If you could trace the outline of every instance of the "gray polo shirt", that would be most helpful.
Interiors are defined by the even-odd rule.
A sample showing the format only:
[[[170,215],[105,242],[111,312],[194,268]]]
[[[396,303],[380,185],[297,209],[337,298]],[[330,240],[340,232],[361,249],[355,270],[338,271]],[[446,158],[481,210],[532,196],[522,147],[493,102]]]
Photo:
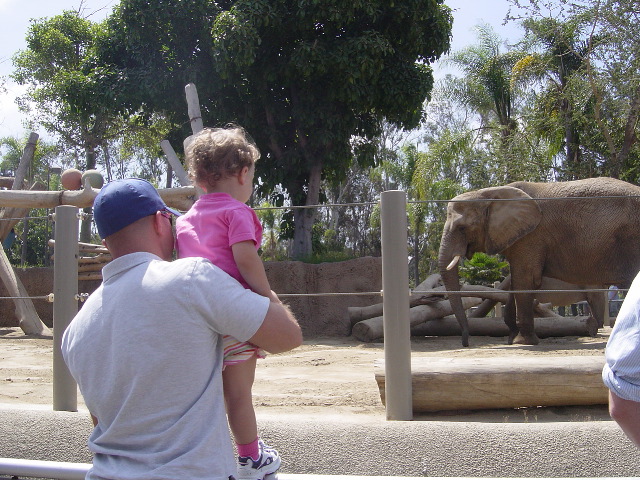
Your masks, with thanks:
[[[62,354],[79,386],[88,410],[99,419],[89,439],[89,448],[94,454],[93,467],[87,479],[215,479],[226,480],[237,471],[225,414],[221,377],[222,355],[221,333],[245,341],[252,337],[264,321],[270,300],[243,288],[238,282],[204,259],[190,258],[167,262],[149,253],[136,253],[115,259],[103,269],[104,282],[89,298],[63,335]]]

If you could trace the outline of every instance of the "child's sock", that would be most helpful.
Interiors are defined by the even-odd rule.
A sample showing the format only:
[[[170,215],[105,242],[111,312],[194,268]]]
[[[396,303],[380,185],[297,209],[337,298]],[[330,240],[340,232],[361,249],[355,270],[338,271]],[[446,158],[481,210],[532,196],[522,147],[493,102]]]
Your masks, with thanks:
[[[255,461],[259,460],[260,455],[259,442],[259,438],[257,437],[253,442],[246,444],[237,444],[238,457],[251,457]]]

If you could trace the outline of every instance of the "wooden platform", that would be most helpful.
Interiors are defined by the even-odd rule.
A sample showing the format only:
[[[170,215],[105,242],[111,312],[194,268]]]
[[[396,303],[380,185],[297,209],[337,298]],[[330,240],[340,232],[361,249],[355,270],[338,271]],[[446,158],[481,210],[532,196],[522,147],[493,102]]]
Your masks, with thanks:
[[[605,360],[603,355],[591,356],[539,356],[535,357],[507,356],[484,358],[457,358],[423,357],[412,359],[413,411],[419,413],[442,411],[494,409],[545,406],[590,405],[607,404],[609,392],[602,382],[601,375]],[[385,380],[384,359],[375,362],[375,375],[383,404],[385,403]]]

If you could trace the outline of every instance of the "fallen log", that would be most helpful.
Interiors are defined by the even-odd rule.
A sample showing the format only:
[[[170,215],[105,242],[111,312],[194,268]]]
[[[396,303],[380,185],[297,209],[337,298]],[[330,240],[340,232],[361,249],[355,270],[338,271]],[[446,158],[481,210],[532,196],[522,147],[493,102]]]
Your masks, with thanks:
[[[603,355],[583,356],[529,356],[510,356],[475,358],[461,358],[421,357],[412,359],[413,411],[419,413],[445,411],[576,405],[605,405],[608,400],[608,391],[602,382],[601,375],[604,359]],[[385,372],[383,359],[375,362],[375,376],[383,404],[385,403]]]
[[[383,315],[383,303],[362,307],[349,307],[347,308],[350,321],[352,327],[359,322],[369,319],[381,316]],[[427,295],[423,295],[415,298],[411,298],[409,304],[410,308],[422,305],[427,305],[443,301],[440,297],[435,297]]]
[[[420,305],[410,309],[409,323],[412,326],[418,325],[426,321],[441,318],[452,314],[452,308],[448,300],[443,300],[427,305]],[[384,337],[383,328],[383,317],[379,316],[358,322],[354,326],[352,330],[352,335],[359,340],[365,342],[372,342],[380,340]],[[465,309],[471,308],[481,302],[478,298],[463,298],[463,305]]]
[[[486,316],[499,302],[495,300],[491,299],[486,299],[470,313],[469,318],[474,317],[482,318]],[[511,278],[509,274],[497,287],[500,290],[509,290],[511,286]]]
[[[429,294],[433,289],[441,285],[441,278],[440,274],[431,274],[413,290],[417,293],[411,295],[409,299],[410,304],[410,308],[415,306],[428,304],[441,299],[439,297],[435,298]],[[364,307],[348,307],[347,312],[352,328],[357,322],[383,315],[383,303],[376,304]]]
[[[598,323],[596,319],[590,316],[566,317],[555,316],[534,319],[535,331],[539,338],[571,336],[596,336],[598,332]],[[416,336],[461,336],[461,330],[457,320],[452,315],[444,318],[427,321],[411,328],[411,335]],[[477,318],[469,317],[469,334],[473,336],[507,337],[510,331],[501,317],[493,317]]]

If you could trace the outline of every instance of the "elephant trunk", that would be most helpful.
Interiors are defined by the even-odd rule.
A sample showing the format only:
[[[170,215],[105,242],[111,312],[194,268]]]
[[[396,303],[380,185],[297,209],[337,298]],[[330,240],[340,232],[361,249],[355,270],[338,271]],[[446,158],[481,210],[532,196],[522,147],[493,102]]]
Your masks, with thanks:
[[[443,283],[447,291],[456,292],[460,292],[460,285],[458,271],[458,265],[451,260],[453,256],[446,254],[441,248],[439,256],[439,269]],[[462,336],[462,344],[465,348],[469,346],[469,332],[468,321],[462,301],[462,295],[459,293],[449,293],[448,297],[454,314],[461,328]]]

